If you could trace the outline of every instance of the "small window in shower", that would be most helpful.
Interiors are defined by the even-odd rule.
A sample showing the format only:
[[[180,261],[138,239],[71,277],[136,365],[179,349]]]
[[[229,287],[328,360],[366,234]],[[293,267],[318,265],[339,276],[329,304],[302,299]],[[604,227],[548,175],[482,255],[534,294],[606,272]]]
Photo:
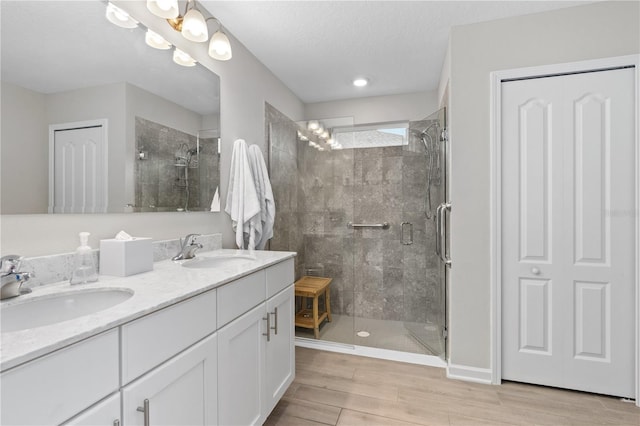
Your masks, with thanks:
[[[341,145],[343,149],[356,148],[375,148],[393,146],[400,146],[408,144],[408,122],[393,122],[391,123],[378,123],[345,127],[334,127],[332,130],[332,135],[335,141]]]

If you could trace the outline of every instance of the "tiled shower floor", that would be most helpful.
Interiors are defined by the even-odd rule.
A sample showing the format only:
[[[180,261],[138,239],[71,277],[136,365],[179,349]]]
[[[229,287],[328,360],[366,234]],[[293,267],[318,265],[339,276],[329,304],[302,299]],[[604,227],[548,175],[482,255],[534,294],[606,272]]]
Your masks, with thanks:
[[[332,342],[379,348],[428,355],[437,355],[421,344],[409,331],[404,322],[400,321],[368,319],[342,315],[332,314],[332,322],[325,321],[321,326],[319,339]],[[410,329],[419,331],[420,339],[426,339],[426,343],[436,351],[440,350],[442,344],[438,341],[436,328],[429,325],[415,323],[408,323]],[[313,330],[308,329],[296,328],[296,336],[314,339]],[[359,337],[356,333],[363,331],[369,332],[369,337]]]

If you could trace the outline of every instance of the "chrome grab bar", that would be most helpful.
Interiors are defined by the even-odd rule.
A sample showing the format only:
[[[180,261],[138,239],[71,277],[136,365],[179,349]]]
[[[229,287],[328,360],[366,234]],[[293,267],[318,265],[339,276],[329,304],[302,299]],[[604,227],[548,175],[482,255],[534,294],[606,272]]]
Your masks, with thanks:
[[[374,228],[389,229],[390,225],[388,222],[386,222],[375,224],[364,224],[366,223],[361,224],[357,224],[352,222],[348,222],[347,225],[348,228]]]

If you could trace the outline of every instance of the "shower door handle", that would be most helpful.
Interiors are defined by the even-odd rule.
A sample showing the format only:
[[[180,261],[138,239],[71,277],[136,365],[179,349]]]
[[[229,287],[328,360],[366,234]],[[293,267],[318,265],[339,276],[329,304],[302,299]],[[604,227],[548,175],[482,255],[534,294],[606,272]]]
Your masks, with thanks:
[[[436,209],[435,215],[436,225],[436,255],[441,258],[442,257],[441,240],[440,236],[441,230],[441,216],[440,212],[442,208],[442,204],[440,204]]]
[[[444,202],[439,205],[436,211],[437,215],[437,230],[438,234],[437,239],[437,249],[439,246],[439,254],[440,258],[446,266],[451,266],[451,260],[447,256],[447,244],[446,239],[447,235],[446,231],[447,225],[447,212],[451,210],[451,204]]]

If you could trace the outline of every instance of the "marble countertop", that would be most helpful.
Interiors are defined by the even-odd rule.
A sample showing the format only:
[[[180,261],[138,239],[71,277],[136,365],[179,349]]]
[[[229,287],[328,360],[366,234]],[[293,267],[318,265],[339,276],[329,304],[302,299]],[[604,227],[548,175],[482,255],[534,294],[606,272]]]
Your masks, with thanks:
[[[67,281],[37,288],[30,294],[1,302],[0,308],[10,305],[24,303],[31,299],[62,292],[80,291],[89,289],[120,288],[131,289],[134,293],[131,298],[110,308],[77,318],[45,326],[12,332],[2,332],[0,336],[0,371],[6,370],[66,346],[90,337],[191,297],[202,293],[274,264],[295,256],[294,252],[254,251],[255,260],[239,263],[235,262],[223,263],[219,266],[199,269],[182,267],[179,263],[168,260],[155,263],[152,271],[126,277],[99,276],[99,282],[88,284],[71,286]],[[198,252],[196,257],[227,256],[249,252],[236,250],[217,250],[208,252]]]

